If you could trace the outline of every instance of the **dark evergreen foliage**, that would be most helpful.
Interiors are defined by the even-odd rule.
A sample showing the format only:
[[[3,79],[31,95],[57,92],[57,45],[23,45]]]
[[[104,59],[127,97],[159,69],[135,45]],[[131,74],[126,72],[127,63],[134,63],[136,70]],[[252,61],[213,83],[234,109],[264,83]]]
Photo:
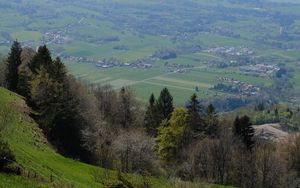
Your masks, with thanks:
[[[30,64],[30,68],[33,73],[37,73],[38,69],[40,69],[42,65],[48,72],[50,72],[53,64],[50,51],[49,50],[46,45],[43,46],[39,47],[37,53]]]
[[[236,118],[234,122],[233,130],[233,134],[243,142],[247,148],[248,149],[252,149],[254,145],[254,141],[253,136],[254,138],[255,131],[253,127],[251,121],[250,123],[250,118],[247,116],[240,117],[242,118],[236,117]]]
[[[154,95],[155,94],[151,94],[150,98],[149,99],[149,103],[146,112],[144,120],[144,124],[148,135],[153,136],[155,137],[157,134],[157,129],[159,126],[161,120],[161,116],[159,113],[157,106],[157,102]]]
[[[164,88],[161,92],[159,97],[158,99],[157,106],[158,110],[161,114],[163,117],[163,119],[169,118],[171,113],[172,113],[174,108],[173,103],[173,98],[168,89],[166,88]]]
[[[204,116],[199,102],[196,94],[193,94],[191,97],[189,102],[187,106],[188,112],[188,124],[190,132],[190,135],[188,135],[194,137],[192,138],[196,138],[199,137],[204,131],[205,133],[206,128],[204,120]]]
[[[12,91],[16,91],[17,89],[19,77],[18,74],[18,67],[20,66],[21,62],[21,56],[22,50],[21,45],[18,41],[14,41],[13,46],[12,44],[11,50],[8,57],[7,62],[7,69],[6,78],[7,88]]]

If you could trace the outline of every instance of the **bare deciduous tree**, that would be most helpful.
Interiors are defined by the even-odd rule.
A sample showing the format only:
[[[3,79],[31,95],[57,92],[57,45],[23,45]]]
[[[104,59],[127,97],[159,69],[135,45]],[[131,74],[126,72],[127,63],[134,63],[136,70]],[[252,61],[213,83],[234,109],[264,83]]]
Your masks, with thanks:
[[[157,163],[155,159],[154,146],[155,148],[155,142],[153,138],[147,136],[143,133],[139,131],[135,130],[133,131],[127,131],[121,132],[117,139],[113,143],[113,147],[114,153],[116,157],[120,164],[120,169],[124,172],[135,172],[140,173],[144,171],[147,171],[151,173],[156,173],[157,169]]]

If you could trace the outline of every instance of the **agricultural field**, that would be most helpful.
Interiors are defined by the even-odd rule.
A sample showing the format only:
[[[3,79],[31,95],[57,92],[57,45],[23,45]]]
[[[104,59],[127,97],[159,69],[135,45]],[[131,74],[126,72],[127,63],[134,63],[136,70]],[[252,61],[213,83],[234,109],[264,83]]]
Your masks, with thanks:
[[[283,1],[273,0],[253,1],[227,0],[223,1],[211,0],[183,0],[175,3],[171,0],[119,0],[103,1],[97,0],[81,1],[77,0],[49,1],[36,1],[23,0],[22,6],[16,1],[0,2],[0,54],[6,54],[13,39],[18,39],[25,46],[34,48],[45,43],[55,53],[51,55],[61,57],[72,74],[83,82],[98,85],[109,84],[118,89],[125,86],[133,88],[137,97],[142,101],[146,102],[152,92],[157,96],[163,87],[168,87],[172,93],[176,104],[181,105],[195,92],[204,100],[211,100],[235,97],[244,99],[253,96],[259,97],[263,93],[270,93],[268,89],[273,89],[276,72],[284,65],[293,70],[293,75],[290,80],[296,93],[300,90],[299,74],[300,50],[300,5],[298,0]],[[269,74],[263,74],[259,69],[264,69]]]

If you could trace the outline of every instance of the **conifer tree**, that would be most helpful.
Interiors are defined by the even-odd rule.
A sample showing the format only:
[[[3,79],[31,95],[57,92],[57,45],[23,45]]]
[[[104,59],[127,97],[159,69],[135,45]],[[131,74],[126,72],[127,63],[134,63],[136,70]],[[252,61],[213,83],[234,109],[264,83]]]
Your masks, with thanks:
[[[201,109],[200,102],[199,102],[196,94],[193,94],[191,97],[189,102],[187,106],[189,116],[188,117],[188,123],[191,135],[189,135],[195,138],[199,136],[200,136],[201,133],[205,131],[206,127],[202,116],[203,116]]]
[[[50,77],[50,75],[47,71],[42,65],[41,67],[38,71],[34,76],[32,81],[31,82],[31,99],[34,106],[33,105],[34,110],[38,112],[38,120],[46,132],[50,132],[51,130],[55,125],[53,124],[56,116],[60,111],[60,107],[63,101],[61,99],[63,92],[63,84],[58,82],[58,81]]]
[[[7,69],[6,78],[7,88],[12,91],[16,91],[17,89],[19,77],[18,74],[18,67],[20,66],[21,62],[21,56],[22,50],[21,45],[18,41],[14,41],[13,46],[12,44],[11,50],[8,57],[7,62]]]
[[[151,94],[145,115],[144,122],[146,130],[148,134],[149,135],[155,137],[157,134],[157,128],[159,127],[160,121],[161,120],[160,115],[158,112],[156,104],[157,103],[155,98],[154,94]]]
[[[168,89],[166,88],[164,88],[161,92],[159,97],[158,99],[157,106],[158,110],[161,114],[163,118],[164,119],[169,118],[171,113],[172,113],[174,108],[173,103],[173,98]]]
[[[252,148],[254,144],[254,139],[253,141],[254,134],[255,132],[251,122],[250,123],[250,119],[248,116],[244,116],[240,118],[238,116],[235,120],[233,130],[233,134],[243,142],[247,148],[248,149],[252,149]]]
[[[49,50],[46,45],[45,45],[38,48],[38,52],[37,53],[30,64],[30,68],[33,73],[37,73],[38,69],[42,68],[40,67],[42,66],[48,71],[46,72],[50,72],[52,67],[52,61],[51,54]]]
[[[66,71],[67,73],[65,66],[62,62],[60,58],[58,56],[53,62],[52,69],[50,70],[52,75],[54,76],[52,77],[60,82],[64,82],[64,80],[66,76]]]
[[[27,99],[29,100],[30,98],[30,82],[32,75],[32,73],[29,67],[29,65],[35,55],[35,51],[33,49],[29,48],[25,48],[22,50],[21,57],[21,64],[18,69],[19,77],[17,90],[19,94],[23,96]]]

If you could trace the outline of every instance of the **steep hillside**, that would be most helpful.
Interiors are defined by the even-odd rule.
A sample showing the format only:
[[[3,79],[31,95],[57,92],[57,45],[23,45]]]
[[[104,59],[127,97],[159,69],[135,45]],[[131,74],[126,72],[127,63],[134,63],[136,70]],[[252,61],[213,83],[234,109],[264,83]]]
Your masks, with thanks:
[[[16,156],[17,162],[24,172],[24,176],[30,176],[31,181],[28,181],[20,177],[9,177],[3,174],[0,174],[0,187],[6,187],[12,183],[16,183],[20,187],[26,187],[39,186],[33,180],[38,180],[44,184],[49,186],[54,184],[66,186],[85,187],[101,187],[101,184],[94,182],[93,171],[104,172],[104,170],[99,168],[66,158],[56,153],[54,149],[48,144],[41,131],[30,117],[28,117],[28,113],[29,109],[21,98],[14,94],[0,87],[0,115],[1,121],[7,121],[7,126],[3,127],[2,136],[9,144],[9,145]],[[164,185],[164,183],[157,180],[154,180],[155,185],[159,187]],[[50,183],[52,181],[55,183]]]
[[[23,99],[15,94],[6,90],[7,89],[0,88],[0,120],[1,136],[9,145],[11,149],[16,156],[17,164],[22,170],[22,176],[16,176],[0,173],[0,188],[15,187],[80,187],[103,187],[103,185],[95,181],[95,179],[105,177],[107,170],[102,169],[97,167],[82,163],[78,161],[66,158],[55,152],[54,150],[44,137],[41,131],[32,119],[28,115],[29,109]],[[165,188],[171,186],[167,180],[163,179],[152,178],[150,180],[152,187],[160,187]],[[220,187],[216,185],[199,184],[187,184],[184,186],[207,187]],[[136,175],[126,175],[132,179],[138,178]]]

